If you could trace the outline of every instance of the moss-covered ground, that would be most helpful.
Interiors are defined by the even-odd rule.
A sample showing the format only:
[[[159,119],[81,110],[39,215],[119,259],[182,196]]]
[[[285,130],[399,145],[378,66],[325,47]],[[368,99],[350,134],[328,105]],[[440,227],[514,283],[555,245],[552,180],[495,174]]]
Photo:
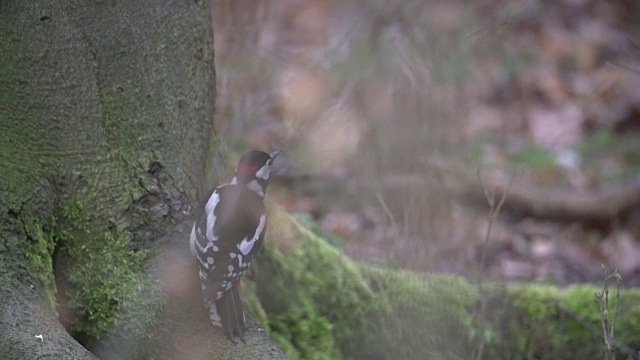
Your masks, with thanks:
[[[245,287],[250,290],[246,300],[261,324],[292,359],[338,359],[342,358],[399,359],[432,359],[471,358],[478,346],[481,332],[477,314],[479,299],[477,286],[458,276],[439,274],[418,274],[400,270],[380,268],[356,262],[344,256],[335,248],[300,225],[282,211],[272,207],[266,248],[248,276]],[[604,353],[598,306],[594,294],[601,289],[594,285],[577,285],[562,289],[551,285],[529,284],[502,284],[491,286],[487,293],[488,308],[486,328],[483,333],[487,343],[485,358],[498,359],[600,359]],[[640,290],[631,289],[622,291],[617,333],[621,359],[627,356],[624,352],[640,348]]]
[[[537,284],[493,284],[487,288],[487,327],[481,332],[477,314],[479,299],[477,287],[462,277],[442,274],[422,274],[359,263],[349,258],[280,209],[271,205],[267,245],[244,282],[245,300],[252,314],[271,337],[294,359],[433,359],[472,358],[482,335],[486,340],[485,359],[584,359],[601,358],[604,352],[600,323],[600,315],[594,294],[600,290],[596,285],[584,284],[566,288]],[[34,220],[23,224],[34,246],[28,268],[43,275],[37,279],[53,292],[49,258],[55,244],[58,291],[64,291],[76,316],[72,328],[94,339],[121,334],[141,338],[157,319],[162,302],[154,280],[142,270],[146,252],[132,249],[126,232],[88,230],[85,213],[80,205],[72,204],[61,211],[62,215],[45,226]],[[616,333],[620,359],[640,346],[640,289],[627,289],[622,291]],[[611,310],[615,305],[615,297],[611,295]]]

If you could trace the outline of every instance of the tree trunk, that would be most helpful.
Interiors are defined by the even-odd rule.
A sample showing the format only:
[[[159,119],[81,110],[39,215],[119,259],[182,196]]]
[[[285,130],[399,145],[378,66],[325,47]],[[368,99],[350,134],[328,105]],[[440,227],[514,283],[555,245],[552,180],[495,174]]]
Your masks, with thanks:
[[[55,291],[52,254],[92,248],[97,240],[116,243],[115,237],[95,235],[99,233],[128,234],[127,252],[145,249],[153,253],[151,270],[157,270],[167,255],[161,252],[167,249],[187,247],[183,232],[174,232],[185,227],[190,204],[203,185],[205,165],[212,151],[215,80],[210,12],[208,1],[105,1],[88,3],[65,0],[52,2],[7,0],[0,2],[0,294],[0,353],[5,358],[93,358],[92,354],[71,337],[58,321],[51,306]],[[199,307],[193,319],[200,323],[183,325],[211,334],[220,348],[204,347],[203,356],[216,349],[217,358],[244,351],[218,340],[221,335],[206,327],[206,313]],[[64,225],[87,231],[73,233],[61,225],[62,212],[78,203],[84,226]],[[88,251],[72,265],[93,265],[107,272],[111,264],[97,263],[107,255]],[[249,341],[271,345],[260,331],[252,331]],[[170,297],[165,299],[168,314],[176,313]],[[63,239],[74,239],[62,246]],[[153,339],[139,342],[150,345]],[[166,323],[162,317],[158,326]]]

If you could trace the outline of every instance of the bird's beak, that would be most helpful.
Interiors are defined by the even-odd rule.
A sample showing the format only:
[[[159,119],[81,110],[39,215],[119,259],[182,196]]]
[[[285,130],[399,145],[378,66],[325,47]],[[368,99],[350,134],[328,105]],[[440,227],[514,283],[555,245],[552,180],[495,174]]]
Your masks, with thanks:
[[[281,150],[277,150],[273,152],[270,155],[271,159],[274,159],[280,154]]]

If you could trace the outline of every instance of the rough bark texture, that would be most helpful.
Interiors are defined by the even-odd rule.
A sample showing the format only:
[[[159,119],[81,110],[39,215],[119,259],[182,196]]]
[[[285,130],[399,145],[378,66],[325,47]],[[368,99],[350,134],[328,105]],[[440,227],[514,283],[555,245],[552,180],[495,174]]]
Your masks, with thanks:
[[[91,354],[72,338],[58,322],[50,307],[54,290],[52,258],[57,238],[52,234],[60,210],[74,203],[82,204],[91,229],[103,229],[132,235],[129,247],[150,249],[162,259],[163,253],[153,250],[168,239],[178,243],[186,240],[181,233],[172,237],[172,231],[187,222],[184,213],[202,185],[206,159],[211,146],[215,90],[211,22],[208,1],[121,1],[81,2],[66,0],[52,2],[7,0],[0,2],[0,297],[0,353],[5,358],[93,358]],[[245,351],[221,342],[216,358]],[[85,239],[81,235],[74,244],[80,247]],[[169,314],[175,311],[169,298]],[[265,336],[259,332],[252,332],[256,337]]]

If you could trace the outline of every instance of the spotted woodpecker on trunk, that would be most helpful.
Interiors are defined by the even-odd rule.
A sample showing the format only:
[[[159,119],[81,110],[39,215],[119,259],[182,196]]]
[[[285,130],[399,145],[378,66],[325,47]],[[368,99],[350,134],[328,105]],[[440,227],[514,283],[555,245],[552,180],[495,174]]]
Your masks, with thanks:
[[[234,176],[230,182],[211,190],[207,199],[199,208],[190,238],[190,249],[199,264],[199,274],[205,306],[209,310],[211,323],[215,326],[222,326],[227,336],[234,342],[235,335],[244,343],[244,311],[239,294],[240,278],[246,271],[261,247],[266,229],[266,213],[263,201],[268,183],[272,165],[279,151],[269,154],[255,150],[244,154],[241,158]]]

